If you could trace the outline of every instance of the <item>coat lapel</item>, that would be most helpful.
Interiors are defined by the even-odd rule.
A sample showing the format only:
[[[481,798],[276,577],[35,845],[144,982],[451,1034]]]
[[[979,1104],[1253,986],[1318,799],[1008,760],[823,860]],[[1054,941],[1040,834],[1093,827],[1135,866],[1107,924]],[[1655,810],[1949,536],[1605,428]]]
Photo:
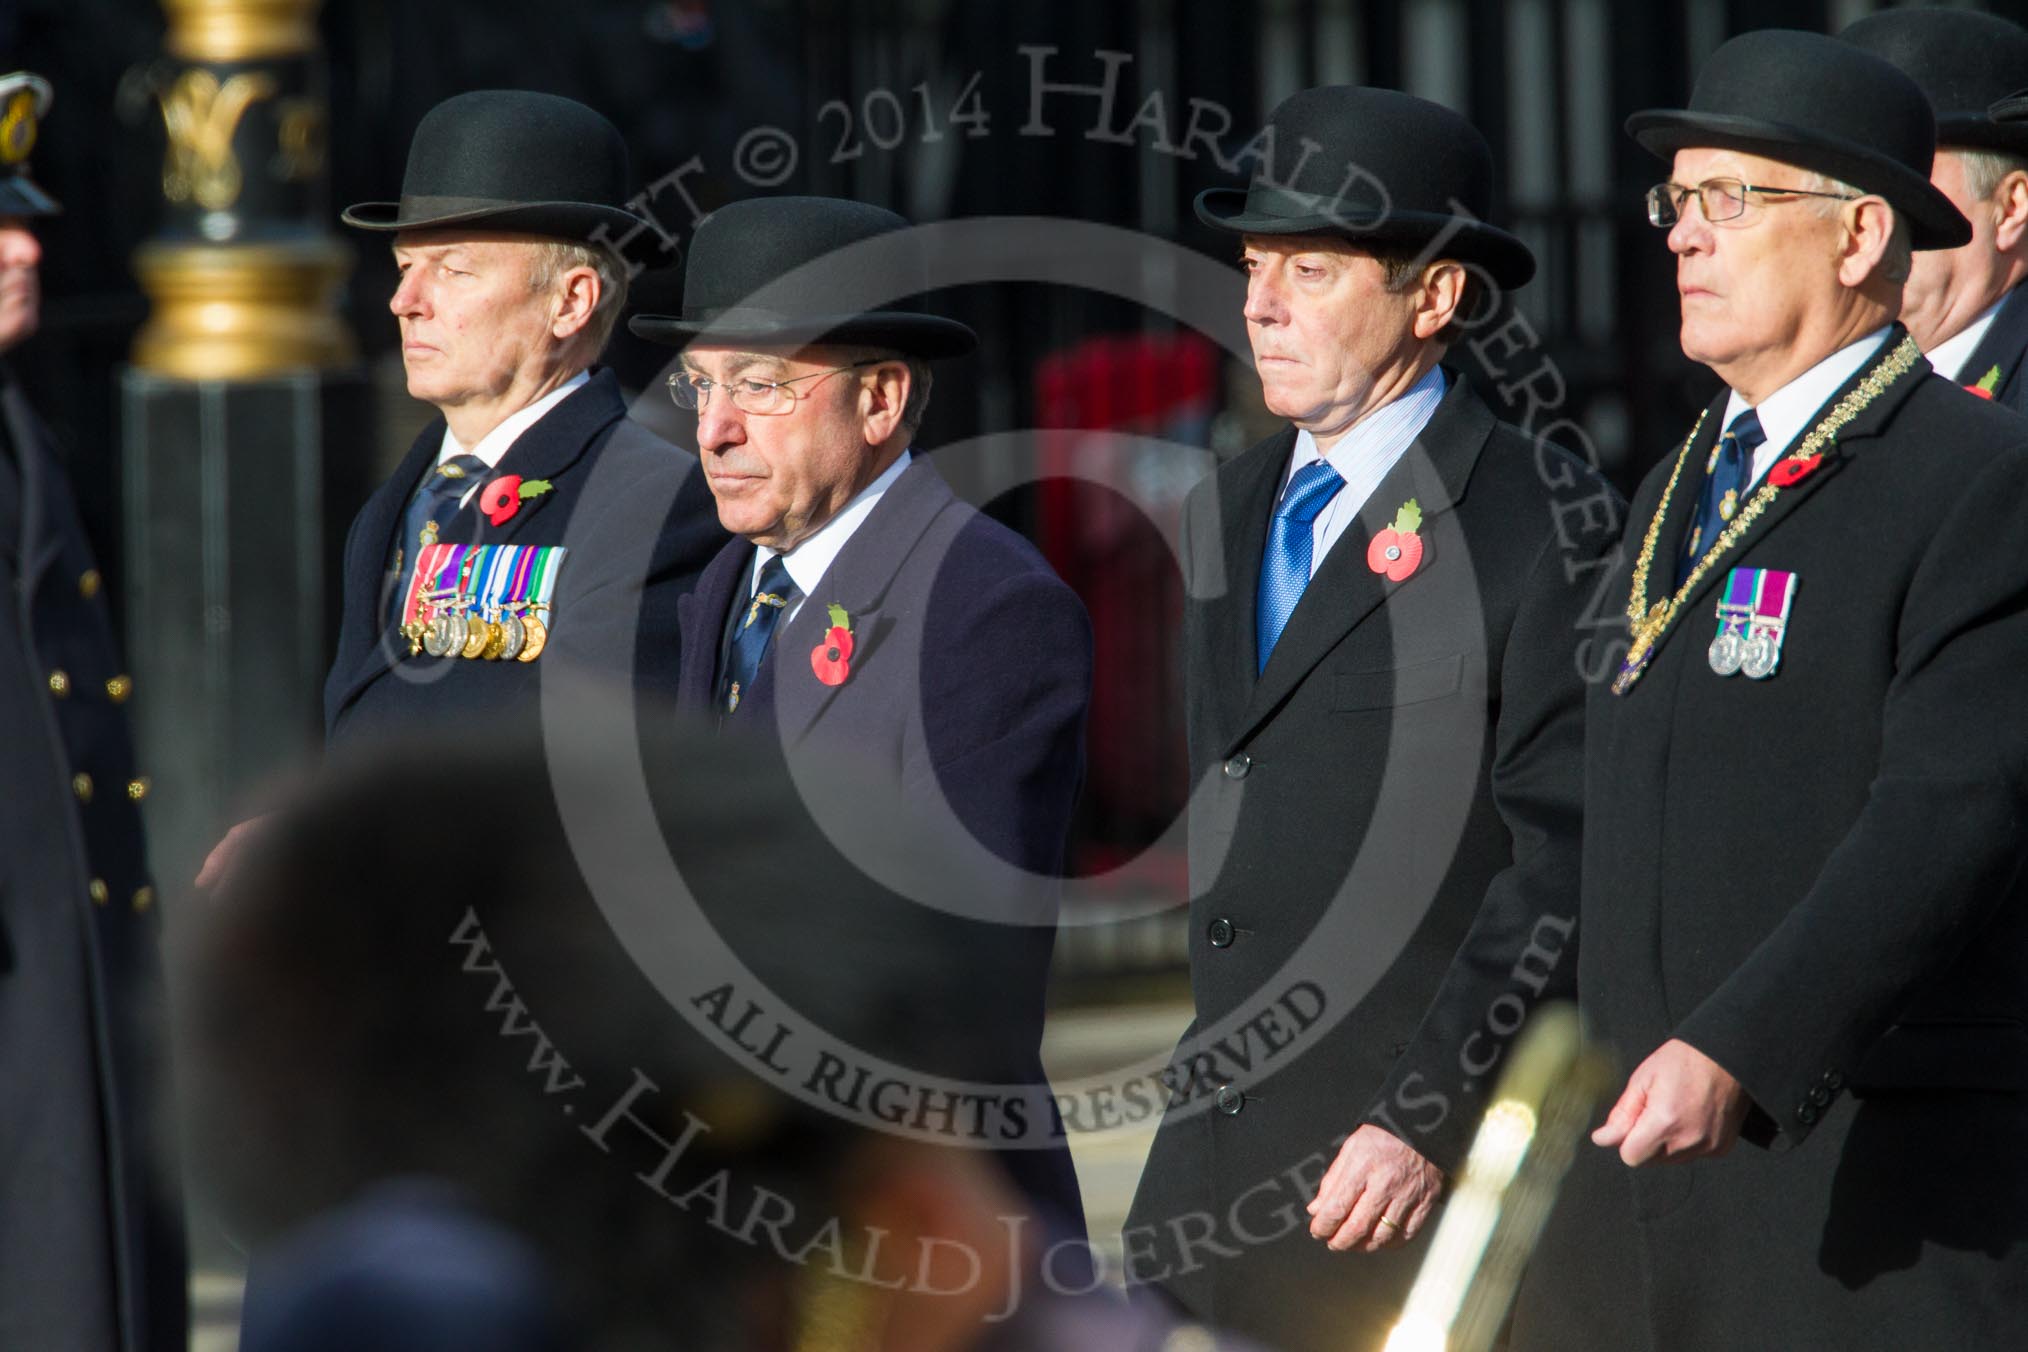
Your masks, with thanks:
[[[14,453],[19,500],[16,509],[19,531],[18,581],[21,598],[34,597],[42,575],[61,551],[61,535],[47,519],[43,473],[44,434],[40,423],[8,371],[0,371],[0,416],[5,418]]]
[[[1216,493],[1191,498],[1191,510],[1200,514],[1193,522],[1192,539],[1219,540],[1218,553],[1192,562],[1193,577],[1186,579],[1191,594],[1203,606],[1204,630],[1199,651],[1189,654],[1188,670],[1208,673],[1216,711],[1217,742],[1226,743],[1257,681],[1255,627],[1260,567],[1268,526],[1297,433],[1290,427],[1244,455],[1215,477]],[[1222,575],[1216,575],[1204,564],[1222,562]]]
[[[1910,367],[1890,383],[1830,440],[1822,465],[1795,484],[1780,489],[1775,498],[1728,551],[1712,560],[1694,586],[1678,600],[1676,618],[1655,642],[1657,652],[1683,627],[1688,616],[1746,554],[1755,549],[1843,469],[1867,442],[1877,438],[1911,391],[1933,372],[1926,359],[1918,356]],[[1716,434],[1698,436],[1672,498],[1662,509],[1668,514],[1658,535],[1647,594],[1650,605],[1675,593],[1661,587],[1674,580],[1677,552],[1664,555],[1664,543],[1679,553],[1703,482],[1703,461]],[[1897,323],[1877,355],[1871,359],[1812,416],[1803,436],[1825,419],[1834,407],[1897,351],[1907,334]],[[1726,397],[1722,392],[1714,408],[1722,416]],[[1708,433],[1716,416],[1705,419]],[[1783,451],[1785,460],[1795,448]]]
[[[517,512],[499,526],[492,526],[481,508],[485,483],[513,474],[524,481],[552,481],[569,470],[581,459],[600,432],[625,414],[625,405],[615,375],[609,370],[601,370],[527,429],[510,446],[497,465],[440,528],[441,539],[488,543],[510,543],[554,500],[554,491],[522,500]]]
[[[1415,585],[1438,561],[1432,548],[1414,574],[1398,583],[1372,571],[1365,560],[1370,542],[1378,532],[1389,527],[1403,504],[1414,497],[1424,516],[1422,535],[1427,548],[1435,538],[1434,519],[1452,510],[1463,497],[1472,472],[1495,423],[1490,410],[1455,373],[1446,372],[1452,385],[1422,433],[1381,481],[1313,575],[1248,698],[1226,741],[1227,749],[1254,731],[1344,638],[1400,589]],[[1249,581],[1245,603],[1247,671],[1253,670],[1253,580]],[[1249,574],[1257,581],[1260,565],[1260,548],[1255,549]],[[1264,515],[1257,531],[1264,547],[1267,526]]]
[[[846,685],[827,686],[816,680],[808,656],[830,627],[828,607],[835,603],[849,612],[854,640],[848,685],[897,655],[884,651],[899,619],[882,613],[892,586],[924,544],[955,534],[960,522],[938,531],[940,517],[959,502],[928,459],[918,455],[854,532],[792,620],[779,629],[756,682],[756,695],[776,708],[784,744],[793,746],[803,739]],[[892,673],[883,679],[891,686],[904,678]],[[906,683],[912,683],[917,673],[906,673]]]
[[[1986,333],[1958,372],[1959,383],[1974,386],[1996,366],[2001,374],[1993,393],[1996,401],[2018,406],[2028,379],[2023,374],[2023,352],[2028,349],[2028,286],[2017,285],[2004,299]]]
[[[714,714],[718,651],[728,611],[749,577],[754,548],[747,540],[735,538],[722,547],[701,576],[696,588],[677,599],[677,609],[680,652],[677,701],[679,709],[699,715]]]

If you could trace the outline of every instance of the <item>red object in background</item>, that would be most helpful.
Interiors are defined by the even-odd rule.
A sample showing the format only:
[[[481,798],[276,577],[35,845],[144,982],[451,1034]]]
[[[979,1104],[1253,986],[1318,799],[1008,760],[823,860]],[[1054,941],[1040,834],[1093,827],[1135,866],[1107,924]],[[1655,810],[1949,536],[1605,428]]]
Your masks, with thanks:
[[[1072,842],[1072,870],[1080,875],[1111,869],[1143,855],[1180,816],[1188,797],[1180,642],[1182,582],[1168,539],[1175,536],[1183,495],[1206,468],[1203,451],[1221,387],[1217,347],[1197,334],[1099,336],[1048,356],[1038,364],[1035,380],[1036,424],[1041,427],[1036,521],[1038,546],[1062,578],[1078,592],[1091,614],[1095,640],[1095,672],[1087,736],[1087,779]],[[1121,886],[1185,896],[1187,869],[1180,844],[1175,850],[1141,857]],[[1128,439],[1093,436],[1094,431],[1132,434]]]

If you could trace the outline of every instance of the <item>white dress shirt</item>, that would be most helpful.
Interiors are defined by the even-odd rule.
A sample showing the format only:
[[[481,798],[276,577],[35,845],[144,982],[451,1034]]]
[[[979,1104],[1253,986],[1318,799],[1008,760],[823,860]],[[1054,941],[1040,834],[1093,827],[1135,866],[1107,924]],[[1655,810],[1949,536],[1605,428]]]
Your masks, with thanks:
[[[1310,431],[1299,429],[1277,503],[1297,470],[1322,459],[1328,461],[1346,483],[1314,520],[1310,574],[1313,578],[1328,551],[1358,517],[1368,498],[1419,436],[1444,396],[1447,382],[1440,367],[1433,367],[1402,396],[1372,412],[1353,425],[1330,452],[1321,455]]]
[[[814,595],[836,556],[911,462],[912,453],[905,449],[896,461],[851,499],[838,513],[788,553],[780,555],[799,595],[782,617],[783,623],[794,618],[805,600]],[[761,567],[780,552],[766,546],[757,546],[749,578],[748,597],[757,591]]]
[[[589,382],[589,372],[580,371],[546,395],[505,418],[468,451],[459,443],[447,425],[444,431],[437,462],[440,466],[459,454],[471,454],[494,469],[520,435],[577,389]],[[481,486],[475,481],[458,500],[461,508]]]
[[[1967,372],[1963,368],[1992,325],[1999,309],[2008,297],[2006,293],[1984,310],[1963,330],[1925,354],[1937,373],[1959,384],[1975,384],[1986,372]]]
[[[1766,439],[1754,454],[1749,488],[1757,484],[1771,466],[1813,425],[1814,414],[1876,354],[1889,334],[1887,325],[1831,354],[1753,407],[1736,392],[1730,393],[1719,434],[1751,406],[1758,415]]]

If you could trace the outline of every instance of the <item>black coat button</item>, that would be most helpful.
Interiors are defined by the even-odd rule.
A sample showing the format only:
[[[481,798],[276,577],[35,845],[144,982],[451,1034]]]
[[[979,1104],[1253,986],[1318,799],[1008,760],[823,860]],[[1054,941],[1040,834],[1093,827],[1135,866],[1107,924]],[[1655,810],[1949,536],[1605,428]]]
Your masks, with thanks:
[[[1211,921],[1207,927],[1207,937],[1213,947],[1222,949],[1230,946],[1234,942],[1235,928],[1229,920],[1221,917]]]
[[[1828,1105],[1831,1098],[1829,1091],[1822,1087],[1815,1087],[1809,1093],[1808,1098],[1810,1103],[1820,1108]]]
[[[1834,1093],[1843,1088],[1844,1078],[1841,1073],[1835,1070],[1825,1072],[1823,1079],[1824,1086]]]
[[[1244,1108],[1244,1094],[1234,1086],[1228,1084],[1220,1087],[1216,1092],[1215,1103],[1219,1111],[1229,1116],[1237,1116]]]
[[[1249,772],[1252,764],[1250,754],[1241,751],[1224,762],[1223,773],[1229,779],[1236,780],[1243,779]]]
[[[1814,1125],[1819,1117],[1819,1111],[1817,1107],[1809,1103],[1805,1103],[1797,1107],[1796,1114],[1799,1121],[1806,1126]]]

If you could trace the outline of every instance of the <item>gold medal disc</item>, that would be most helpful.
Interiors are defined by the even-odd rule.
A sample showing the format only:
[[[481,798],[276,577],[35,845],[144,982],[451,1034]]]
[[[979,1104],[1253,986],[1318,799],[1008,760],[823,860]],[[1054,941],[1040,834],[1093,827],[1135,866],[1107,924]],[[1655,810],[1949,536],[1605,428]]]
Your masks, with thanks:
[[[548,635],[546,627],[540,619],[532,614],[521,620],[526,630],[526,643],[518,657],[520,662],[534,662],[546,648]]]

